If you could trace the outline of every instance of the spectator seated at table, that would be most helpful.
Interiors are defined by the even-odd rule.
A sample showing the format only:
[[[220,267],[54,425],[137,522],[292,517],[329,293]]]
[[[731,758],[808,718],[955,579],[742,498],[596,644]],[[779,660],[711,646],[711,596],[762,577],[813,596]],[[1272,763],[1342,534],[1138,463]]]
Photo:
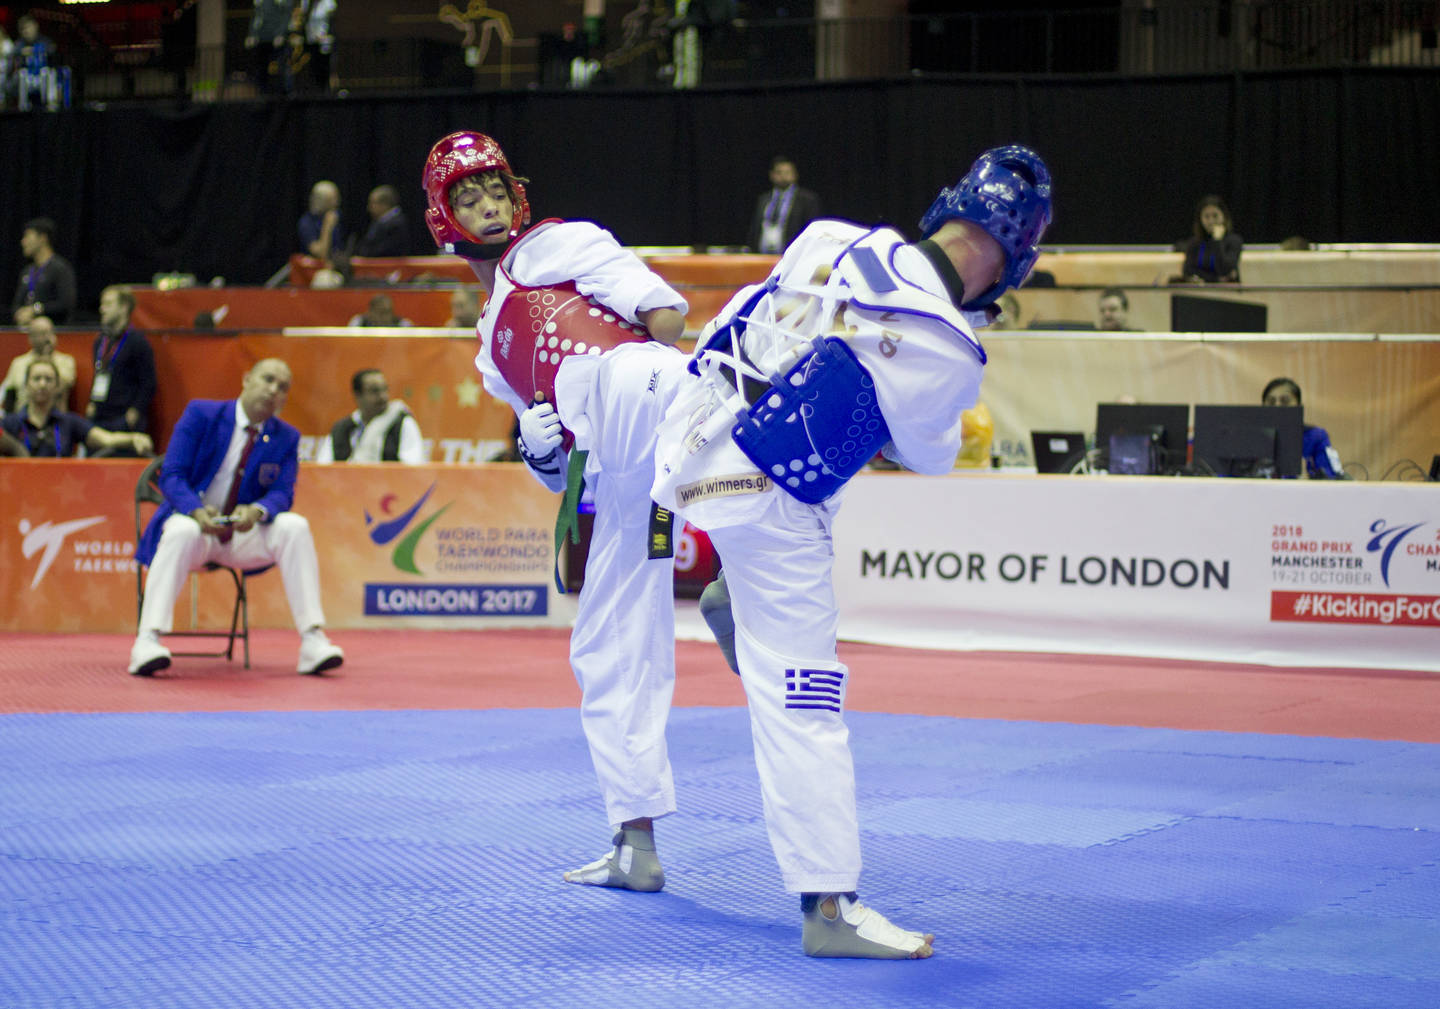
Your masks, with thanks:
[[[395,311],[391,296],[384,294],[376,294],[370,300],[366,312],[352,317],[347,325],[352,328],[380,328],[409,327],[413,324],[409,319],[400,317]]]
[[[1328,433],[1323,427],[1305,424],[1303,428],[1302,453],[1306,474],[1310,479],[1347,479],[1338,452],[1332,447]],[[1262,406],[1303,406],[1300,387],[1294,380],[1286,377],[1277,377],[1267,384],[1262,394]]]
[[[397,462],[420,464],[427,461],[420,429],[403,401],[389,399],[387,379],[380,370],[371,368],[355,372],[350,386],[358,409],[335,423],[329,436],[320,442],[316,459],[317,463],[348,462],[364,463]]]
[[[1233,219],[1225,201],[1217,195],[1206,195],[1196,205],[1191,237],[1177,242],[1175,248],[1184,254],[1180,280],[1199,283],[1240,282],[1239,265],[1243,249],[1243,237],[1234,230]]]
[[[479,306],[478,293],[470,287],[460,286],[453,291],[450,298],[450,316],[443,325],[447,328],[472,330],[477,326],[479,315]]]
[[[337,253],[343,253],[347,245],[347,233],[340,216],[341,195],[337,185],[330,180],[320,180],[313,185],[308,200],[307,212],[301,216],[297,223],[297,239],[301,251],[328,264]]]
[[[28,366],[25,377],[27,405],[24,411],[5,415],[3,429],[21,443],[32,458],[62,458],[72,456],[82,444],[92,455],[122,450],[135,455],[153,454],[153,445],[148,435],[137,432],[114,432],[98,427],[85,418],[57,407],[59,372],[52,361],[35,359]]]
[[[1130,331],[1128,324],[1128,314],[1129,306],[1128,297],[1122,288],[1112,287],[1102,291],[1098,300],[1098,321],[1097,328],[1102,331]]]
[[[76,363],[74,357],[57,350],[54,325],[47,316],[35,316],[26,327],[31,350],[14,357],[0,387],[0,406],[7,410],[24,410],[28,399],[25,378],[26,371],[31,361],[48,360],[54,363],[59,377],[59,384],[54,401],[62,406],[68,403],[70,394],[76,380]]]
[[[367,200],[367,211],[371,219],[370,224],[355,246],[354,256],[378,258],[406,256],[410,250],[407,221],[399,205],[399,194],[393,186],[383,185],[372,190]]]

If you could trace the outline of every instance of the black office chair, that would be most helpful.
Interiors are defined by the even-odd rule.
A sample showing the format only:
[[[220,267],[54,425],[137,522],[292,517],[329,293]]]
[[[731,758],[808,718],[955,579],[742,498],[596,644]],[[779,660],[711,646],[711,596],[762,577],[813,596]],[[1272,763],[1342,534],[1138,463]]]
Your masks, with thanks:
[[[225,565],[211,562],[205,565],[204,571],[223,570],[230,575],[234,583],[236,594],[229,630],[196,630],[167,632],[163,637],[227,638],[226,649],[219,651],[172,651],[172,656],[199,657],[222,657],[232,661],[234,645],[237,639],[243,642],[244,668],[250,669],[247,580],[248,573]],[[165,457],[160,455],[151,460],[140,475],[134,492],[137,545],[144,531],[141,513],[143,504],[161,505],[165,500],[157,482]],[[137,563],[137,626],[144,599],[145,566]]]

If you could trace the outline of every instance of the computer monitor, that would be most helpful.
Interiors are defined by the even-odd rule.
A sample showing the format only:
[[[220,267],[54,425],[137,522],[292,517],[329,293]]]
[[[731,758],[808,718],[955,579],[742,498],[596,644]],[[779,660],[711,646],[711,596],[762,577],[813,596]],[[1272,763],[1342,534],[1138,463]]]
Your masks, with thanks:
[[[1191,295],[1173,294],[1171,298],[1171,332],[1267,332],[1267,306],[1262,303],[1254,303]]]
[[[1186,463],[1189,420],[1189,404],[1128,404],[1102,403],[1097,405],[1096,436],[1095,443],[1107,459],[1104,469],[1112,473],[1167,474],[1182,468]]]
[[[1085,457],[1086,450],[1084,434],[1080,432],[1031,431],[1032,446],[1037,472],[1042,473],[1071,473]]]
[[[1298,406],[1197,406],[1195,412],[1194,457],[1219,476],[1236,477],[1297,477],[1301,474],[1303,441],[1303,409]]]

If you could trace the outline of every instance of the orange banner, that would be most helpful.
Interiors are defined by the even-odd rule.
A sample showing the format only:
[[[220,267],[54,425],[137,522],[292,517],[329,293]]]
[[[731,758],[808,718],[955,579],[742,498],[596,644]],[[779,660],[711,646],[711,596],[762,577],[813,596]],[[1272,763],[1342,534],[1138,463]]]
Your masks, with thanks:
[[[566,625],[573,619],[573,597],[558,597],[553,586],[553,527],[558,498],[542,489],[518,463],[475,466],[301,466],[294,511],[309,518],[319,557],[324,608],[330,628],[479,628],[521,625]],[[0,630],[47,632],[132,632],[137,618],[134,489],[144,462],[18,460],[0,459],[0,496],[14,504],[0,529],[0,592],[6,600]],[[202,572],[176,604],[176,630],[227,625],[234,593],[227,575]],[[270,570],[251,580],[250,623],[257,627],[292,627],[278,571]],[[142,523],[153,510],[145,505]]]
[[[350,385],[352,374],[363,368],[380,368],[388,378],[391,396],[405,401],[429,444],[431,462],[484,462],[507,446],[515,417],[509,407],[485,394],[473,362],[477,344],[473,336],[451,339],[370,336],[298,337],[252,333],[219,336],[188,333],[150,333],[157,373],[157,392],[151,408],[150,429],[161,452],[188,401],[198,398],[230,399],[239,395],[242,376],[257,360],[276,356],[290,364],[295,382],[281,417],[302,431],[302,459],[313,458],[317,439],[326,436],[336,421],[356,409]],[[94,333],[66,332],[59,335],[58,348],[76,358],[77,382],[70,409],[83,410],[94,374],[91,349]],[[0,333],[0,357],[5,361],[29,348],[22,332]]]
[[[215,324],[222,329],[266,329],[344,327],[353,316],[364,313],[371,297],[382,291],[376,288],[351,288],[319,291],[300,288],[188,288],[166,291],[136,287],[135,325],[147,329],[192,329],[200,312],[221,313]],[[413,288],[394,287],[382,289],[391,298],[397,315],[420,327],[441,327],[450,316],[450,288]],[[720,311],[738,286],[712,286],[676,283],[674,287],[688,302],[686,325],[692,336]]]
[[[460,257],[446,256],[353,260],[357,276],[375,283],[406,286],[366,286],[314,291],[307,287],[319,263],[308,256],[291,257],[291,286],[276,288],[219,288],[195,287],[164,290],[136,286],[135,324],[144,329],[190,329],[200,313],[210,313],[219,329],[265,329],[339,327],[365,311],[371,298],[381,292],[391,297],[397,315],[420,327],[440,327],[450,318],[449,298],[455,283],[477,287],[472,271]],[[714,317],[739,287],[765,279],[778,257],[768,255],[661,255],[646,257],[646,262],[688,301],[687,330],[695,334]],[[413,284],[418,279],[442,284],[438,287]]]

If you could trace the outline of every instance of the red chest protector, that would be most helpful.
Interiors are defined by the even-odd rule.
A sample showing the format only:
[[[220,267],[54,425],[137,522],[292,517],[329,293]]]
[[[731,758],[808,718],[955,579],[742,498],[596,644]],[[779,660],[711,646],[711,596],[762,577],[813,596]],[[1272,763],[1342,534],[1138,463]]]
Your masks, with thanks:
[[[515,286],[500,303],[491,336],[491,357],[502,377],[522,400],[533,403],[538,392],[548,402],[555,403],[555,378],[563,359],[573,355],[598,355],[626,343],[650,340],[647,329],[638,324],[632,324],[592,298],[579,294],[573,281],[557,285],[541,287]]]

